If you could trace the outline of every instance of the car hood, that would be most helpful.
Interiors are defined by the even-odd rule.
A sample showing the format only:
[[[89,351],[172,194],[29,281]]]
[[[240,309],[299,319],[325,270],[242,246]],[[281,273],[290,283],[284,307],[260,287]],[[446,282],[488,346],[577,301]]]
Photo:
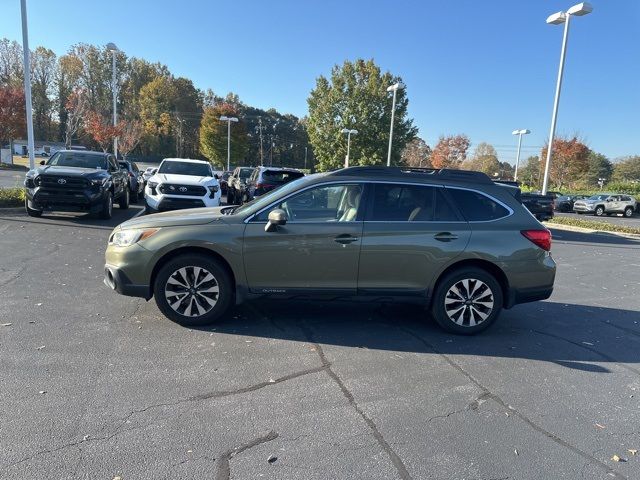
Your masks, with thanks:
[[[124,222],[118,227],[123,229],[134,228],[154,228],[195,225],[203,225],[217,221],[226,216],[221,212],[229,207],[224,207],[218,207],[200,208],[177,210],[142,216]]]
[[[593,204],[598,202],[602,200],[589,200],[583,199],[581,200],[577,200],[573,203],[576,204]]]
[[[189,175],[171,174],[156,174],[148,180],[153,181],[158,183],[171,184],[194,185],[214,185],[218,184],[218,180],[213,177],[205,177]]]
[[[57,166],[43,166],[32,170],[27,173],[27,176],[36,176],[41,174],[65,176],[75,176],[82,177],[93,176],[97,174],[107,174],[107,170],[87,168]]]

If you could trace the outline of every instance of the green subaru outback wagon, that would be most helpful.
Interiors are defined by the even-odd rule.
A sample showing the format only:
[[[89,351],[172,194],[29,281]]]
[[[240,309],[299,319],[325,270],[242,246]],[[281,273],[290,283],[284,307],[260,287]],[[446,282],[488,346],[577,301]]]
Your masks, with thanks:
[[[483,172],[387,167],[355,167],[303,177],[242,206],[191,209],[139,217],[119,225],[110,236],[106,252],[105,283],[121,294],[149,299],[154,296],[160,310],[170,319],[185,325],[206,325],[221,319],[233,304],[261,296],[327,298],[365,296],[371,299],[424,302],[434,319],[447,331],[465,334],[478,333],[494,322],[503,308],[550,297],[557,267],[550,254],[551,234],[519,202],[520,189],[494,183]]]

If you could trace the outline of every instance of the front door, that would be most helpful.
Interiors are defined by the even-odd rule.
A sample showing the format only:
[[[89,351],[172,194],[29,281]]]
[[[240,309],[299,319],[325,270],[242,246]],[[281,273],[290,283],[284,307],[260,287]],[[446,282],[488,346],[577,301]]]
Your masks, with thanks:
[[[463,252],[469,241],[471,234],[469,225],[450,204],[442,187],[406,184],[378,183],[373,185],[363,229],[363,240],[359,267],[358,292],[363,294],[398,295],[425,295],[435,274]]]
[[[306,291],[312,293],[333,293],[356,294],[357,276],[363,224],[361,216],[362,186],[357,184],[328,184],[314,186],[293,195],[261,212],[248,223],[245,230],[243,251],[245,269],[250,290],[257,293],[293,293]],[[287,217],[287,223],[270,232],[264,231],[269,212],[276,208],[284,210]]]

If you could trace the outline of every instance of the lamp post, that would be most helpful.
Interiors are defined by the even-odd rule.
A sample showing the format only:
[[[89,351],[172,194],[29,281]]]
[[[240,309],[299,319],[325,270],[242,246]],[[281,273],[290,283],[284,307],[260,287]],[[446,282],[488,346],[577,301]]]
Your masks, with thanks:
[[[113,122],[114,128],[117,124],[117,98],[116,59],[116,55],[119,50],[114,43],[108,43],[106,47],[112,54],[112,86],[113,108]],[[118,138],[114,136],[113,147],[114,155],[116,160],[118,155]]]
[[[221,121],[226,121],[228,124],[228,139],[227,160],[227,171],[231,170],[230,169],[230,147],[231,149],[230,134],[231,122],[238,122],[238,118],[234,117],[228,117],[223,115],[220,118]]]
[[[582,2],[571,7],[565,12],[558,12],[548,17],[545,23],[556,25],[565,23],[561,52],[557,81],[553,109],[551,125],[548,143],[545,170],[543,182],[542,194],[546,195],[547,191],[550,167],[553,141],[555,135],[558,105],[561,89],[568,35],[571,16],[583,16],[592,12],[593,8],[588,2]]]
[[[349,129],[343,128],[340,133],[347,134],[347,153],[345,161],[345,168],[349,168],[350,148],[350,140],[352,133],[353,135],[358,134],[358,131],[354,129]]]
[[[531,131],[527,129],[522,129],[520,130],[515,130],[511,133],[514,135],[518,135],[518,145],[516,162],[515,169],[514,177],[514,181],[517,181],[519,162],[521,149],[522,135],[531,133]]]
[[[24,84],[25,96],[26,117],[29,163],[29,168],[32,169],[35,167],[35,160],[34,155],[35,147],[33,127],[32,106],[30,64],[30,53],[28,43],[28,30],[27,19],[26,0],[21,0],[22,33],[23,37]]]
[[[391,116],[390,135],[389,141],[387,162],[387,166],[391,166],[391,162],[392,140],[393,136],[394,120],[396,100],[397,91],[404,88],[404,84],[398,82],[392,85],[387,88],[387,92],[393,92],[393,96]]]

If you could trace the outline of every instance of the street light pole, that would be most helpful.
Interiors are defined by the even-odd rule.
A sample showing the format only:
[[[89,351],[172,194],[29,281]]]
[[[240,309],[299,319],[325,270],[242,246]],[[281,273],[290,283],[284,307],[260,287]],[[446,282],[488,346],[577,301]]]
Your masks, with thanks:
[[[348,140],[347,145],[347,153],[345,163],[345,168],[349,168],[350,150],[350,138],[352,134],[358,134],[358,131],[354,129],[347,129],[345,128],[341,130],[341,133],[346,133],[347,135]]]
[[[118,49],[114,43],[108,43],[107,48],[112,54],[112,90],[113,112],[113,126],[115,127],[117,124],[117,90],[116,58],[116,54],[118,51]],[[118,152],[118,139],[116,135],[113,141],[113,147],[114,155],[117,160]]]
[[[531,133],[530,130],[526,129],[521,129],[523,130],[516,130],[511,133],[514,135],[519,135],[518,142],[517,155],[515,169],[514,177],[514,181],[517,181],[518,172],[520,156],[521,149],[522,135]]]
[[[25,104],[26,112],[27,134],[28,145],[29,167],[32,170],[35,166],[35,148],[32,111],[31,80],[30,65],[30,53],[28,43],[28,30],[27,19],[26,0],[21,0],[22,33],[23,37],[24,69],[24,76]]]
[[[228,125],[228,138],[227,159],[227,171],[231,170],[230,169],[230,155],[231,143],[230,139],[231,129],[230,131],[231,126],[231,122],[238,122],[238,118],[234,117],[228,117],[223,115],[220,118],[221,121],[227,121]]]
[[[396,84],[392,85],[387,88],[387,92],[393,92],[393,96],[391,116],[390,134],[388,150],[387,164],[388,168],[391,164],[391,157],[392,145],[394,122],[395,110],[397,90],[405,88],[403,83],[397,82]]]
[[[562,82],[568,37],[570,20],[572,15],[578,16],[582,16],[591,12],[593,8],[588,2],[583,2],[573,6],[566,12],[558,12],[548,17],[546,23],[555,25],[564,23],[564,29],[560,60],[553,108],[551,124],[548,142],[545,169],[543,181],[542,194],[546,195],[547,192],[554,136],[555,137],[557,114]]]

